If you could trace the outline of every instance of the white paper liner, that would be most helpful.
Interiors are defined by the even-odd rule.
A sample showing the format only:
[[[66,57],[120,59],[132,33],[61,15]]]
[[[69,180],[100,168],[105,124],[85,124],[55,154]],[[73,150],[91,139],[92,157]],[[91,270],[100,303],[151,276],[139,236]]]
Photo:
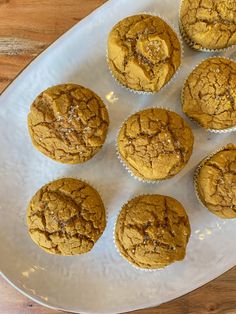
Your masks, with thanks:
[[[205,205],[202,201],[199,194],[200,194],[198,188],[198,184],[197,182],[199,174],[201,169],[205,164],[208,160],[209,160],[216,154],[227,149],[227,145],[218,149],[210,154],[201,161],[200,162],[197,166],[194,173],[193,181],[195,193],[198,200],[201,205],[206,209],[211,212]]]
[[[131,198],[125,203],[124,203],[116,216],[115,222],[113,228],[113,242],[116,249],[116,250],[120,256],[134,268],[137,270],[147,272],[151,272],[162,271],[168,267],[175,262],[171,263],[171,264],[166,266],[162,268],[151,269],[139,267],[134,264],[131,262],[124,256],[122,254],[118,248],[116,244],[115,238],[115,234],[116,224],[120,213],[123,207],[127,205],[129,201],[136,198],[140,196],[150,196],[153,194],[139,194]]]
[[[157,107],[151,106],[153,107],[150,107],[135,111],[135,112],[130,115],[122,122],[120,127],[117,133],[116,140],[116,154],[119,160],[123,166],[127,171],[130,175],[132,177],[140,182],[145,183],[157,184],[164,181],[170,180],[180,172],[181,172],[182,169],[177,173],[175,175],[164,179],[150,180],[142,178],[134,174],[132,170],[129,167],[126,162],[122,157],[119,151],[118,142],[118,140],[119,134],[123,126],[128,119],[135,114],[136,114],[144,110],[151,109],[160,109],[167,110],[171,112],[177,113],[171,109],[167,107],[161,107],[163,106]]]
[[[174,82],[182,67],[182,62],[184,54],[184,47],[183,43],[182,38],[177,28],[164,17],[154,12],[142,12],[134,14],[137,15],[141,15],[143,14],[155,16],[160,18],[161,19],[173,30],[177,37],[180,44],[181,55],[180,56],[180,64],[176,71],[167,83],[161,87],[158,91],[149,92],[145,91],[139,91],[128,87],[121,82],[115,77],[111,68],[110,69],[108,54],[108,50],[106,50],[106,58],[108,67],[111,74],[113,78],[117,83],[120,87],[124,88],[129,91],[135,94],[144,95],[151,95],[156,94],[162,91],[170,85],[170,83]]]
[[[186,44],[191,48],[197,51],[204,52],[210,52],[208,53],[217,52],[224,52],[230,49],[236,45],[232,45],[228,47],[217,49],[211,49],[202,47],[201,45],[191,40],[187,35],[182,25],[181,20],[181,11],[182,5],[184,0],[181,0],[181,2],[179,8],[179,27],[180,33]],[[198,45],[198,47],[195,46]]]
[[[216,58],[224,59],[234,63],[236,62],[232,59],[226,57],[220,56],[212,56],[204,59],[193,68],[191,72],[188,76],[184,82],[183,87],[181,91],[181,105],[183,109],[184,97],[184,91],[187,81],[189,77],[197,68],[200,65],[204,62],[211,59]],[[186,113],[185,114],[189,119],[202,128],[206,131],[213,133],[223,134],[228,133],[230,133],[236,131],[236,125],[234,126],[223,129],[212,129],[203,127],[200,123]]]

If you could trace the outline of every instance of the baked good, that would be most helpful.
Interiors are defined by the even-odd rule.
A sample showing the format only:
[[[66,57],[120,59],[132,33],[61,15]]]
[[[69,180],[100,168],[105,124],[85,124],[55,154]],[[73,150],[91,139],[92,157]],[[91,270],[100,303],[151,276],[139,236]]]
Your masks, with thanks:
[[[126,204],[122,208],[117,219],[115,229],[115,243],[119,251],[124,258],[137,267],[147,269],[155,269],[162,268],[176,261],[184,260],[187,244],[191,233],[189,220],[184,208],[177,200],[168,196],[158,195],[141,195],[131,200]]]
[[[233,144],[229,144],[224,148],[216,153],[202,161],[199,167],[198,167],[195,179],[195,185],[197,194],[204,206],[214,214],[222,218],[236,218],[236,148]]]
[[[63,255],[73,255],[85,253],[91,250],[104,231],[106,224],[106,218],[105,209],[102,200],[97,191],[88,184],[80,180],[72,178],[63,178],[44,185],[33,197],[30,202],[27,211],[27,219],[28,229],[30,236],[35,243],[44,250],[49,253]]]
[[[168,24],[159,17],[147,14],[141,14],[125,18],[115,25],[109,35],[108,42],[108,63],[114,77],[124,86],[136,91],[147,92],[157,92],[173,77],[180,65],[181,61],[181,45],[176,34]]]
[[[186,122],[176,113],[165,109],[155,108],[149,108],[136,113],[129,117],[123,124],[119,132],[117,142],[118,152],[123,162],[126,166],[134,175],[143,180],[150,180],[152,181],[165,179],[176,175],[187,163],[192,153],[194,139],[192,131]]]
[[[33,145],[46,156],[63,163],[74,164],[85,162],[94,156],[102,146],[105,140],[109,123],[109,119],[107,110],[101,99],[92,91],[86,88],[76,84],[63,84],[49,88],[41,93],[34,101],[30,108],[30,112],[28,116],[28,126]]]
[[[180,30],[187,44],[191,47],[198,50],[217,50],[229,47],[236,44],[236,0],[182,0],[180,14]]]
[[[236,101],[236,63],[228,59],[220,57],[213,57],[205,60],[196,67],[189,76],[183,88],[182,99],[182,104],[183,110],[189,117],[197,122],[206,129],[215,130],[222,130],[236,126],[236,109],[235,105]]]

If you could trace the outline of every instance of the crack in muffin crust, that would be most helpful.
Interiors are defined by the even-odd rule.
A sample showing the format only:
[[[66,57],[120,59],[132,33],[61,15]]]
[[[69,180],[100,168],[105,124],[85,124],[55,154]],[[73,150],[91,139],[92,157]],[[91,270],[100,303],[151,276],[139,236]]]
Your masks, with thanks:
[[[62,178],[45,185],[35,194],[31,200],[27,210],[27,222],[31,239],[43,249],[49,253],[64,255],[72,255],[85,253],[91,250],[96,242],[102,234],[106,225],[106,220],[105,209],[101,198],[95,189],[83,181],[71,178]]]
[[[38,150],[47,156],[59,162],[72,164],[85,162],[94,156],[103,145],[106,137],[109,123],[109,119],[107,110],[101,99],[92,91],[79,85],[73,84],[62,84],[50,88],[41,93],[35,100],[31,106],[28,118],[28,126],[31,138],[34,145]]]
[[[168,24],[158,17],[146,14],[131,16],[124,19],[114,26],[109,35],[108,42],[108,60],[109,66],[116,79],[121,82],[124,86],[128,87],[134,90],[150,92],[158,91],[170,80],[177,70],[180,65],[181,59],[181,46],[178,37]]]
[[[221,49],[229,47],[236,44],[236,2],[233,0],[182,0],[180,15],[180,28],[187,38],[187,41],[191,42],[191,46],[196,49]]]
[[[189,76],[183,88],[182,99],[182,103],[183,111],[191,118],[197,121],[204,128],[217,130],[226,129],[236,125],[236,62],[220,57],[213,57],[205,60],[196,67]]]
[[[197,186],[197,192],[200,199],[205,206],[213,213],[218,216],[222,218],[236,218],[236,147],[232,144],[228,144],[225,148],[203,161],[196,179]]]
[[[192,132],[190,128],[187,124],[179,115],[174,112],[169,111],[165,109],[155,108],[146,109],[132,115],[125,121],[120,130],[118,137],[118,150],[122,159],[130,170],[137,176],[143,179],[152,180],[159,180],[171,177],[178,173],[187,163],[192,153],[193,143],[194,140]]]
[[[187,245],[191,231],[188,217],[182,205],[176,200],[170,197],[161,195],[141,195],[131,200],[123,206],[121,211],[117,219],[115,229],[115,243],[121,254],[125,258],[131,263],[138,267],[142,268],[153,269],[162,268],[174,262],[184,259]]]

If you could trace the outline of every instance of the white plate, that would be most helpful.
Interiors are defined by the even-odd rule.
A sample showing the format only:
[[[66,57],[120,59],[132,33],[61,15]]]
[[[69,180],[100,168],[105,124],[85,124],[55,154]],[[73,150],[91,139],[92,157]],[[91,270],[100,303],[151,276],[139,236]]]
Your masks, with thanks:
[[[177,26],[179,0],[112,0],[71,29],[42,54],[22,73],[0,97],[0,252],[0,268],[4,277],[22,292],[34,300],[45,305],[70,311],[88,313],[116,313],[160,304],[189,292],[218,276],[235,265],[236,261],[235,241],[236,235],[236,221],[220,220],[199,205],[194,194],[192,179],[194,169],[199,161],[211,151],[235,139],[235,135],[222,135],[208,134],[192,123],[195,139],[194,153],[190,161],[181,173],[174,178],[158,185],[142,184],[130,177],[116,158],[115,149],[115,136],[122,121],[132,112],[150,106],[164,106],[172,108],[181,114],[180,99],[180,90],[186,76],[199,61],[210,54],[198,53],[186,48],[182,69],[177,80],[156,96],[142,96],[134,95],[118,86],[111,77],[105,61],[106,39],[111,27],[120,19],[128,15],[145,11],[152,11],[165,16]],[[108,138],[103,149],[95,158],[83,165],[68,166],[59,164],[45,157],[33,148],[28,134],[26,120],[30,105],[36,95],[49,86],[65,82],[75,82],[89,87],[99,94],[108,105],[111,122]],[[88,180],[101,192],[108,212],[108,224],[104,234],[91,252],[83,256],[63,257],[50,255],[39,249],[28,236],[25,218],[27,203],[36,190],[49,181],[62,176],[76,176]],[[138,193],[153,193],[161,193],[173,196],[183,203],[190,217],[192,232],[185,261],[175,264],[164,270],[150,273],[136,270],[118,255],[112,243],[112,229],[116,215],[124,202]],[[236,57],[235,48],[222,55]]]

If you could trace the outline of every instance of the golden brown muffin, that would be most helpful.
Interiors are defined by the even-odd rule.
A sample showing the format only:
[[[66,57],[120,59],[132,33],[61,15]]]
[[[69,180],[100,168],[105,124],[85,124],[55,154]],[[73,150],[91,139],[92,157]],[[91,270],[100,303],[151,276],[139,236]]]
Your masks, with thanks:
[[[170,26],[159,17],[146,14],[142,14],[125,18],[115,25],[109,35],[108,42],[108,60],[109,66],[114,76],[120,83],[129,88],[137,91],[152,92],[157,92],[173,77],[180,65],[181,61],[181,45],[177,36]]]
[[[63,178],[45,185],[35,194],[31,200],[27,210],[27,222],[30,236],[35,243],[48,253],[63,255],[73,255],[85,253],[91,250],[104,231],[106,224],[106,216],[104,206],[100,196],[96,190],[83,181],[71,178]]]
[[[85,162],[94,156],[101,148],[105,140],[109,123],[109,119],[107,110],[101,99],[93,92],[86,88],[76,84],[64,84],[51,87],[41,93],[35,100],[31,106],[28,118],[28,126],[33,145],[41,152],[52,159],[63,163],[74,164]]]
[[[196,67],[190,75],[184,85],[182,96],[182,102],[183,110],[189,117],[193,119],[206,129],[219,130],[227,129],[236,125],[236,63],[227,59],[219,57],[214,57],[206,60]]]
[[[116,223],[115,232],[115,243],[122,256],[135,266],[147,269],[155,269],[162,268],[176,261],[184,260],[187,244],[191,233],[189,220],[184,208],[178,201],[168,196],[158,195],[142,195],[131,200],[123,206]]]
[[[177,174],[187,163],[192,153],[194,138],[191,130],[187,123],[176,113],[164,109],[156,108],[149,108],[134,114],[127,119],[122,126],[118,136],[118,141],[117,145],[119,154],[122,160],[135,176],[145,180],[159,180],[168,178]]]
[[[209,158],[203,160],[198,169],[196,174],[195,183],[196,190],[199,197],[202,203],[214,214],[222,218],[236,218],[236,147],[232,144],[228,144],[226,147]]]
[[[186,42],[191,47],[198,50],[210,49],[216,50],[226,48],[236,44],[236,0],[182,0],[182,3],[180,13],[180,29]]]

